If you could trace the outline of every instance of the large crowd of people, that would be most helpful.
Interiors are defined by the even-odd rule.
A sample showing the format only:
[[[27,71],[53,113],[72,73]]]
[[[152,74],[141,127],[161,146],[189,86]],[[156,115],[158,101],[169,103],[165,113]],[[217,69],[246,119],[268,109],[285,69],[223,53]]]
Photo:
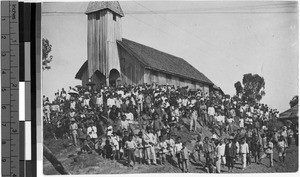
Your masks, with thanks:
[[[236,97],[232,97],[215,92],[206,93],[201,90],[191,90],[187,88],[177,88],[169,85],[145,84],[136,86],[104,87],[99,87],[94,89],[92,85],[85,87],[78,86],[69,88],[68,92],[64,89],[56,91],[54,100],[50,102],[46,96],[43,97],[44,115],[44,134],[44,138],[71,139],[74,146],[80,148],[80,153],[97,153],[105,158],[115,160],[126,159],[129,167],[138,163],[158,165],[168,162],[174,164],[184,172],[188,172],[189,160],[193,160],[201,164],[207,172],[221,172],[221,166],[226,165],[228,168],[228,172],[232,172],[236,162],[240,160],[244,169],[253,162],[260,163],[262,158],[269,158],[271,167],[273,164],[273,151],[277,151],[281,162],[284,163],[287,148],[291,146],[293,137],[298,146],[298,126],[293,127],[289,124],[280,128],[268,126],[269,122],[276,120],[278,116],[278,110],[269,108],[266,104],[257,103],[251,104]],[[198,136],[192,148],[188,149],[188,142],[174,133],[183,130],[179,127],[184,124],[183,118],[189,121],[189,130]],[[206,136],[197,130],[206,127],[212,133],[211,137]],[[203,163],[202,157],[206,158]]]

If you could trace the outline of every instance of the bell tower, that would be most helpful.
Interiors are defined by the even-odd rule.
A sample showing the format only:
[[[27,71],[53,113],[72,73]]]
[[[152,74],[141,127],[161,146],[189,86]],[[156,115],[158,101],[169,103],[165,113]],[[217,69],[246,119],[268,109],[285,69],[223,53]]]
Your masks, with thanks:
[[[121,19],[124,15],[119,3],[116,1],[97,1],[93,2],[90,2],[87,9],[85,13],[88,19],[87,28],[87,36],[88,70],[88,77],[92,78],[96,71],[102,73],[105,78],[106,85],[108,85],[118,78],[120,77],[120,62],[117,45],[117,40],[122,40],[121,23]]]

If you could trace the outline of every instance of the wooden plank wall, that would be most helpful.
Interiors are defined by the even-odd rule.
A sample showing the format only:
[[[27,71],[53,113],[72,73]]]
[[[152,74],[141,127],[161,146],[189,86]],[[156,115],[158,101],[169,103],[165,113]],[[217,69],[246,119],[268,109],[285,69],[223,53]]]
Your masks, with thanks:
[[[119,48],[120,52],[121,57],[122,55],[121,62],[121,71],[122,83],[125,84],[125,83],[128,85],[134,85],[143,84],[144,82],[144,68],[142,64],[136,59],[128,53],[128,52],[121,48]]]
[[[119,57],[117,47],[116,40],[122,40],[121,27],[121,20],[120,16],[116,16],[116,21],[113,20],[113,14],[110,10],[100,11],[101,12],[92,13],[88,15],[88,33],[87,37],[88,55],[89,64],[88,67],[89,73],[89,77],[93,77],[92,76],[97,69],[102,73],[108,77],[111,69],[116,69],[120,72],[120,68]]]

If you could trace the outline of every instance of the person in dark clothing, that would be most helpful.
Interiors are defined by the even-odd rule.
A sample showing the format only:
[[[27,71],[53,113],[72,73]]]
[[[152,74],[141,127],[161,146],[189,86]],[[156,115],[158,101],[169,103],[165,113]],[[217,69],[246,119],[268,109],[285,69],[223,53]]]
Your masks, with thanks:
[[[106,139],[104,149],[104,157],[108,159],[111,158],[112,154],[112,147],[110,143],[110,140]]]
[[[114,121],[115,124],[118,120],[119,116],[119,111],[118,111],[116,106],[114,105],[113,105],[111,110],[109,114],[109,118],[113,121]]]
[[[128,107],[126,103],[126,99],[122,99],[121,110],[122,113],[124,113],[128,111]]]
[[[225,149],[226,163],[227,161],[228,172],[233,172],[234,163],[234,159],[236,156],[237,152],[237,148],[235,143],[233,143],[233,141],[234,137],[230,136],[228,139],[229,141],[227,145],[226,143]]]
[[[127,152],[125,148],[125,144],[127,140],[128,142],[129,138],[129,132],[128,131],[124,131],[124,137],[123,135],[121,147],[123,148],[124,152],[123,156],[124,158],[127,157]]]
[[[294,135],[295,140],[295,144],[298,148],[298,135],[299,137],[298,132],[299,134],[298,129],[298,124],[295,126]]]
[[[252,155],[254,156],[255,162],[256,163],[258,163],[258,160],[260,156],[260,152],[261,146],[259,139],[259,138],[256,132],[254,131],[252,136],[251,145],[250,143],[251,149],[250,147]]]

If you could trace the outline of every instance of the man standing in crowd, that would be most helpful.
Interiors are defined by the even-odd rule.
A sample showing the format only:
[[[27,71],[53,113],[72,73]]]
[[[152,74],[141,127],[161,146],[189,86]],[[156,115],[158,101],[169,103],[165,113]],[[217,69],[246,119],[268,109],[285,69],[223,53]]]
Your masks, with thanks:
[[[205,164],[206,163],[205,167],[206,166],[208,166],[209,162],[213,160],[215,151],[215,144],[210,141],[209,138],[210,137],[205,137],[204,140],[203,144],[203,148],[204,156],[206,160]]]
[[[234,159],[236,156],[237,152],[237,148],[235,144],[234,142],[233,144],[233,141],[234,137],[232,136],[231,135],[228,139],[229,142],[228,143],[225,147],[225,153],[226,159],[228,170],[228,172],[233,172],[234,163]]]
[[[246,144],[246,138],[244,138],[246,137],[242,138],[242,141],[240,145],[240,152],[242,159],[242,163],[243,169],[241,170],[245,170],[247,163],[247,154],[251,153],[249,151],[249,147],[247,142]]]
[[[153,164],[153,165],[157,165],[156,159],[156,155],[155,151],[154,146],[155,145],[157,144],[155,136],[152,132],[151,134],[151,128],[149,125],[146,129],[146,133],[144,133],[143,137],[143,141],[146,143],[144,144],[145,150],[145,154],[148,166],[150,164],[151,164],[150,158],[151,160],[151,156],[152,154]]]

